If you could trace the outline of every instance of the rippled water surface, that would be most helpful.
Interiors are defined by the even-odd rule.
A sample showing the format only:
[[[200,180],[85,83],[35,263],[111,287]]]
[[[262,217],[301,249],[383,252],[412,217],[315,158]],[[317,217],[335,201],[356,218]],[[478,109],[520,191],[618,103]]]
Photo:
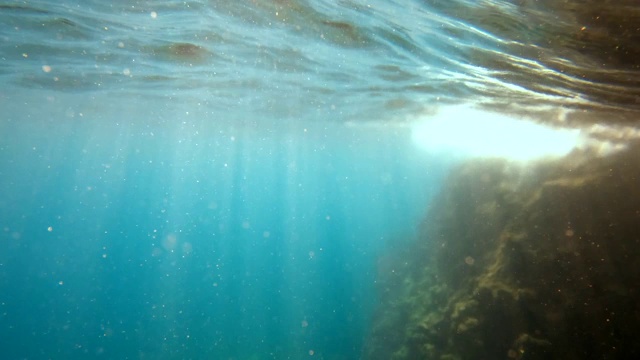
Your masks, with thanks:
[[[0,351],[13,359],[65,358],[156,359],[355,359],[361,357],[375,303],[376,255],[409,239],[452,160],[423,152],[411,143],[410,121],[434,115],[442,105],[476,104],[505,113],[527,114],[544,123],[576,126],[613,123],[634,127],[639,104],[640,8],[635,1],[602,2],[598,1],[302,1],[9,1],[0,3],[0,232]]]
[[[184,101],[200,101],[212,115],[241,108],[281,118],[320,114],[322,118],[365,120],[400,113],[412,113],[433,107],[435,103],[474,100],[489,102],[551,103],[577,106],[637,107],[638,85],[638,31],[631,23],[639,11],[633,1],[614,6],[549,2],[463,1],[342,1],[228,2],[224,1],[144,2],[117,1],[108,3],[27,1],[2,4],[2,73],[6,82],[22,89],[46,89],[67,92],[99,92],[111,95],[172,97]]]

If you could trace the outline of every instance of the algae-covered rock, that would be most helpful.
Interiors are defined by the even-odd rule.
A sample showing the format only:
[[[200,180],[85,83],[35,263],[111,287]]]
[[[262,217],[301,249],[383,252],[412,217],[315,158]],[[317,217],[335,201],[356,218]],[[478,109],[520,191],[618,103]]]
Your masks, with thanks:
[[[640,241],[640,156],[640,146],[631,146],[628,151],[604,158],[576,152],[561,160],[541,162],[526,167],[499,160],[474,161],[461,166],[452,173],[439,197],[431,206],[418,241],[384,257],[379,276],[382,303],[365,354],[370,359],[626,359],[640,356]]]

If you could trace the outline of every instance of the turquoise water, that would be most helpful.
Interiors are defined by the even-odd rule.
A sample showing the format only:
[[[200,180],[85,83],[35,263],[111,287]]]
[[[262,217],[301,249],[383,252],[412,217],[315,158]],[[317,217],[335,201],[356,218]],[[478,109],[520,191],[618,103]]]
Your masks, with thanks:
[[[533,59],[550,33],[575,24],[549,21],[549,27],[519,28],[530,19],[546,19],[550,9],[529,8],[523,12],[506,2],[487,2],[482,9],[472,2],[378,1],[289,1],[255,2],[227,1],[11,1],[0,4],[0,274],[0,353],[7,359],[356,359],[361,358],[376,300],[376,262],[380,253],[410,241],[453,159],[428,153],[412,142],[408,118],[433,111],[437,106],[462,102],[557,106],[579,109],[633,109],[637,91],[633,67],[614,55],[608,67],[597,65],[593,56],[600,53],[579,43],[550,44],[544,57]],[[587,75],[571,81],[571,70]]]
[[[416,153],[404,134],[385,133],[310,123],[287,127],[226,126],[167,113],[167,124],[146,118],[146,110],[132,109],[124,119],[105,110],[85,113],[86,120],[66,119],[64,115],[27,109],[9,121],[11,132],[4,135],[2,149],[2,253],[2,324],[3,352],[13,358],[80,358],[100,355],[107,358],[216,358],[225,359],[300,358],[311,350],[321,358],[358,358],[375,298],[375,256],[385,247],[412,234],[443,171],[440,160]]]

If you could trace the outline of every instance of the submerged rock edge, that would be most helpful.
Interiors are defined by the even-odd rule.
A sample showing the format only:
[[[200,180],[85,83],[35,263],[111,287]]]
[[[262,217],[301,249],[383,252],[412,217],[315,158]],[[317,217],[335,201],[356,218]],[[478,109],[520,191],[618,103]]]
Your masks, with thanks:
[[[640,293],[636,286],[640,280],[640,191],[638,184],[640,177],[640,144],[630,144],[626,151],[606,157],[594,157],[586,152],[577,151],[562,159],[539,162],[526,167],[518,166],[503,160],[477,160],[463,164],[452,172],[441,193],[432,204],[423,224],[419,239],[387,254],[378,262],[378,282],[381,305],[375,317],[364,357],[370,359],[539,359],[629,358],[640,353],[640,346],[635,340],[640,333]]]

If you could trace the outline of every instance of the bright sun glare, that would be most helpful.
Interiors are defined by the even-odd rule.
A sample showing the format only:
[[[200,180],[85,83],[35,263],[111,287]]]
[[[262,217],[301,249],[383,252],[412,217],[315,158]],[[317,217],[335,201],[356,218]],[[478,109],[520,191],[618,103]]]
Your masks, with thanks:
[[[469,106],[451,106],[442,108],[436,115],[417,122],[413,125],[412,132],[413,141],[421,148],[430,152],[446,152],[464,156],[479,157],[498,157],[518,161],[528,161],[546,157],[560,157],[567,154],[579,144],[580,130],[560,130],[516,118],[512,118],[505,115],[485,111]]]

